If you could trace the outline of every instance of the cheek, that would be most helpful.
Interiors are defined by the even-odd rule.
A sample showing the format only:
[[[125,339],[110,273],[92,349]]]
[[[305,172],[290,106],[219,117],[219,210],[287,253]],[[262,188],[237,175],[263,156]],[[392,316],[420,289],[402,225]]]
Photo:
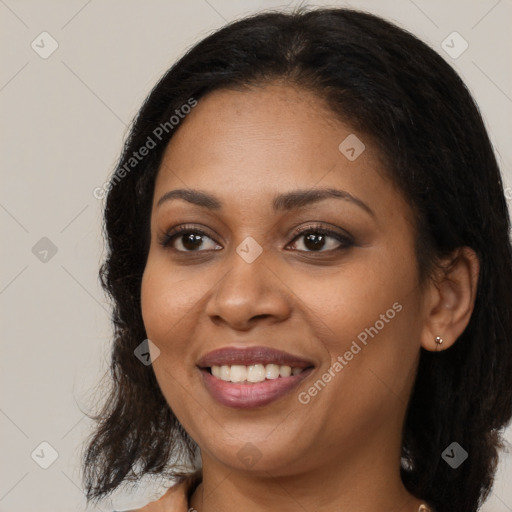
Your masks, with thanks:
[[[156,265],[154,260],[149,259],[144,273],[141,286],[141,307],[143,320],[147,336],[159,349],[159,356],[153,362],[153,370],[161,388],[169,402],[170,397],[165,388],[168,384],[177,389],[175,379],[183,379],[184,366],[183,362],[187,356],[185,343],[180,342],[183,338],[182,330],[187,314],[194,302],[195,296],[190,286],[186,286],[184,281],[178,281],[160,265]]]
[[[168,263],[150,255],[143,276],[141,286],[141,307],[143,320],[147,336],[159,349],[159,355],[153,361],[152,367],[161,390],[171,408],[186,429],[193,427],[189,423],[190,409],[194,409],[195,402],[191,399],[183,383],[194,377],[193,372],[194,368],[187,341],[192,333],[197,319],[192,318],[191,311],[205,292],[183,279],[178,271],[170,271]],[[192,410],[192,416],[196,413]]]
[[[407,401],[407,393],[419,348],[420,318],[420,291],[417,285],[417,271],[412,257],[408,259],[406,247],[389,250],[368,250],[364,256],[360,252],[357,259],[334,275],[321,281],[315,280],[293,287],[298,296],[306,298],[308,308],[316,313],[311,316],[319,326],[318,337],[328,352],[330,359],[321,370],[320,375],[330,382],[321,393],[322,397],[311,399],[318,402],[313,407],[330,411],[331,418],[338,427],[344,420],[345,411],[350,410],[359,423],[371,426],[373,419],[385,417],[389,411]],[[302,389],[307,394],[301,396],[306,401],[316,393],[315,389]],[[336,411],[326,404],[338,403]]]
[[[180,384],[186,380],[197,379],[195,361],[197,357],[193,340],[200,337],[203,319],[200,313],[206,306],[206,302],[209,292],[218,280],[218,275],[203,271],[198,271],[195,277],[189,268],[182,268],[170,264],[165,254],[150,252],[141,285],[141,307],[143,320],[147,336],[158,348],[160,352],[153,364],[153,369],[166,398],[174,403],[180,400]]]
[[[349,349],[352,341],[360,335],[364,339],[366,331],[377,323],[380,338],[381,334],[393,332],[395,337],[404,338],[404,317],[409,315],[417,319],[417,273],[413,258],[407,258],[406,248],[388,250],[383,246],[379,249],[371,248],[359,250],[334,273],[331,268],[328,273],[310,278],[295,272],[286,275],[286,283],[307,307],[303,308],[304,312],[309,315],[311,323],[317,326],[317,334],[333,357],[341,352]]]
[[[154,340],[161,348],[165,348],[166,340],[173,338],[179,339],[182,321],[198,303],[207,290],[207,283],[202,285],[181,275],[179,269],[171,269],[168,263],[162,258],[154,257],[150,255],[143,275],[141,287],[141,307],[144,324],[149,338]]]

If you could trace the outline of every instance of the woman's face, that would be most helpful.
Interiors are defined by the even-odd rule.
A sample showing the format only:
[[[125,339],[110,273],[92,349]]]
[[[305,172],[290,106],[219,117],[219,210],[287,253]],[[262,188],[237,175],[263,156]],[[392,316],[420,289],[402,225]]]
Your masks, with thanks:
[[[151,245],[142,283],[142,313],[148,337],[160,352],[153,351],[153,367],[160,387],[174,413],[201,450],[204,463],[281,475],[322,467],[346,464],[349,459],[370,465],[380,457],[398,457],[403,417],[415,374],[420,346],[423,301],[414,249],[412,210],[386,177],[373,144],[349,126],[338,121],[312,93],[276,84],[242,92],[221,90],[204,97],[181,124],[166,150],[156,181],[151,221]],[[183,226],[186,232],[164,239],[167,232]],[[179,188],[189,196],[168,195]]]

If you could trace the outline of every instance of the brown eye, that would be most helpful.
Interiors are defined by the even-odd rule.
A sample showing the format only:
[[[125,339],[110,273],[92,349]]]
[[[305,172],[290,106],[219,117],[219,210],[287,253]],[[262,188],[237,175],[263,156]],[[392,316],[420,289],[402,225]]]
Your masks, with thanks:
[[[346,236],[331,230],[328,230],[324,228],[313,228],[309,227],[300,231],[299,235],[294,238],[293,244],[297,245],[296,240],[304,239],[303,240],[296,249],[305,252],[327,252],[333,250],[345,249],[354,244],[351,239]]]
[[[181,227],[164,234],[159,241],[160,245],[166,248],[171,248],[181,252],[199,252],[202,250],[211,250],[218,246],[207,234],[200,230],[185,227]],[[205,242],[205,238],[213,242],[213,247],[204,248]]]

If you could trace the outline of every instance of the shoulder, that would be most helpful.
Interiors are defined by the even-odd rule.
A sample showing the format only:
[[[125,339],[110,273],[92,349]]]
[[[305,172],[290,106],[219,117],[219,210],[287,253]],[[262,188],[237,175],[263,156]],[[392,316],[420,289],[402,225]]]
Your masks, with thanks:
[[[189,498],[201,480],[201,472],[197,472],[180,481],[171,487],[157,500],[149,503],[141,508],[129,511],[130,512],[187,512],[189,508]]]
[[[188,502],[186,494],[186,482],[183,481],[174,485],[167,490],[164,495],[157,500],[149,503],[141,508],[129,512],[186,512],[188,508]]]

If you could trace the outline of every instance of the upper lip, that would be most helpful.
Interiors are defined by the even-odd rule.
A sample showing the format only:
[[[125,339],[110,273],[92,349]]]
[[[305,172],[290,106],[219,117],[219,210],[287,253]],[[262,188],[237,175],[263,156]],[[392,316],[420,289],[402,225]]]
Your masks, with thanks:
[[[246,347],[242,348],[238,347],[229,346],[223,348],[217,349],[208,353],[199,359],[197,366],[204,368],[208,368],[212,366],[233,365],[271,364],[286,365],[297,368],[306,368],[314,365],[312,362],[286,352],[267,347],[261,346]]]

